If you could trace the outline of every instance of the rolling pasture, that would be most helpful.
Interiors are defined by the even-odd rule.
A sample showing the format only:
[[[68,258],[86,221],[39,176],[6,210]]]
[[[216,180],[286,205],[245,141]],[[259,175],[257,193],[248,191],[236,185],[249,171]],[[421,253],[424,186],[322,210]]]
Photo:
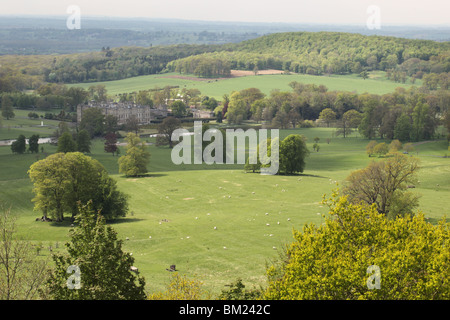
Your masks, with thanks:
[[[113,95],[157,88],[162,88],[166,86],[178,86],[181,88],[194,88],[199,89],[202,94],[211,97],[221,100],[224,94],[229,94],[233,91],[237,91],[251,87],[258,88],[265,94],[269,95],[272,90],[277,89],[284,91],[292,91],[288,84],[294,81],[311,84],[320,85],[324,85],[331,91],[346,91],[352,88],[350,91],[361,93],[367,92],[375,94],[383,94],[392,92],[398,87],[402,87],[407,88],[413,85],[410,82],[404,84],[391,81],[386,79],[384,72],[373,72],[368,79],[364,80],[358,76],[352,75],[343,75],[317,76],[301,74],[291,74],[251,75],[227,78],[215,79],[210,79],[191,77],[186,77],[177,73],[169,73],[157,75],[151,75],[136,77],[114,81],[75,84],[71,86],[82,87],[86,89],[90,86],[100,84],[105,85],[109,95]],[[420,79],[413,84],[420,87]]]
[[[345,139],[333,137],[334,128],[285,129],[280,131],[281,138],[293,133],[303,134],[308,138],[307,145],[311,153],[306,162],[306,168],[303,174],[288,176],[263,176],[257,173],[245,173],[242,165],[174,165],[171,161],[169,148],[149,145],[151,156],[148,176],[140,178],[128,178],[118,174],[117,158],[103,151],[103,143],[100,139],[93,142],[91,157],[99,160],[118,182],[120,190],[130,195],[130,214],[125,218],[110,222],[124,242],[124,249],[132,253],[136,260],[135,264],[145,278],[149,292],[163,290],[169,279],[168,266],[175,264],[180,273],[203,281],[205,288],[214,294],[219,293],[226,285],[241,277],[248,288],[265,284],[265,264],[278,257],[284,246],[292,241],[292,229],[301,229],[305,223],[321,224],[328,209],[320,203],[324,194],[330,195],[336,184],[341,184],[351,171],[365,167],[372,159],[365,154],[365,147],[368,142],[356,133]],[[38,157],[32,154],[12,155],[9,147],[0,147],[0,189],[0,200],[9,205],[18,216],[18,235],[44,247],[39,254],[44,258],[50,256],[49,246],[54,252],[64,250],[63,244],[68,240],[69,220],[59,224],[34,221],[41,213],[33,211],[32,196],[32,186],[27,176],[27,169]],[[421,159],[419,182],[413,192],[421,193],[420,208],[431,223],[435,223],[445,215],[449,216],[450,200],[450,158],[445,158],[447,142],[442,140],[417,145],[415,155]],[[319,137],[320,151],[314,152],[312,146],[315,137]],[[56,151],[55,147],[46,144],[44,152],[51,153]],[[46,154],[38,154],[41,160]]]

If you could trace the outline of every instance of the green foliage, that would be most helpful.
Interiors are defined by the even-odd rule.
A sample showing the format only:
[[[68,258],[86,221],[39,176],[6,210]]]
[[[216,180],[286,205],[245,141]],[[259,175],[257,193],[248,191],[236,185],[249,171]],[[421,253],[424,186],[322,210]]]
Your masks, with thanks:
[[[48,295],[54,300],[141,300],[146,298],[144,290],[145,282],[144,278],[134,275],[131,269],[135,260],[130,253],[124,252],[122,248],[123,241],[117,238],[117,233],[111,226],[107,226],[102,215],[95,213],[91,201],[86,205],[79,205],[79,211],[75,220],[76,227],[70,231],[70,242],[66,243],[67,254],[56,254],[52,257],[56,267],[51,271],[47,285]],[[68,288],[70,274],[66,273],[69,266],[77,266],[80,271],[80,288]]]
[[[185,104],[181,101],[177,100],[171,106],[172,114],[176,117],[180,118],[186,116],[187,114],[187,109]]]
[[[201,281],[194,279],[189,279],[186,275],[181,276],[176,272],[170,276],[170,282],[167,286],[166,291],[162,292],[154,293],[148,296],[148,300],[201,300],[208,299],[209,295],[203,288],[203,284]]]
[[[275,299],[304,300],[359,300],[363,299],[386,300],[438,300],[450,298],[450,270],[448,269],[450,232],[449,224],[443,219],[436,227],[427,222],[422,214],[412,217],[406,217],[393,220],[386,219],[384,215],[378,213],[374,205],[351,204],[346,197],[340,197],[334,192],[333,198],[325,201],[330,207],[329,215],[325,217],[325,221],[322,225],[306,224],[301,231],[294,230],[294,242],[287,247],[285,255],[267,270],[269,284],[263,298],[268,300]],[[373,283],[368,268],[376,265],[380,271],[380,288],[369,289],[368,283]]]
[[[329,127],[330,123],[336,119],[336,113],[330,108],[324,108],[326,109],[322,110],[318,118],[323,120],[327,123],[327,127]]]
[[[215,77],[230,76],[231,66],[230,61],[220,58],[211,57],[203,55],[197,55],[195,56],[191,56],[180,60],[176,60],[168,64],[167,68],[172,71],[183,73],[193,74],[200,77],[210,78]]]
[[[412,126],[410,117],[406,114],[401,114],[397,119],[394,130],[394,138],[395,138],[401,141],[410,141]]]
[[[84,130],[79,131],[76,136],[76,141],[77,151],[79,152],[86,153],[90,153],[91,143],[91,139],[89,134],[87,130],[83,129]]]
[[[346,179],[347,184],[343,192],[349,196],[349,200],[355,203],[364,202],[370,205],[375,203],[378,211],[389,217],[396,218],[394,217],[413,214],[413,209],[418,206],[418,196],[405,191],[409,185],[414,185],[417,180],[417,172],[419,168],[419,163],[418,159],[398,153],[394,153],[392,157],[379,161],[372,161],[366,168],[354,171]]]
[[[26,139],[24,135],[19,135],[19,136],[11,145],[11,151],[16,154],[21,154],[25,153],[26,149]]]
[[[3,95],[1,101],[1,110],[2,116],[8,120],[15,117],[15,115],[13,107],[13,103],[11,97],[8,95]]]
[[[369,74],[367,70],[362,71],[359,75],[359,76],[363,78],[364,80],[368,78]]]
[[[431,132],[430,127],[435,127],[432,123],[433,120],[430,114],[430,109],[428,104],[424,103],[418,102],[415,106],[412,113],[412,118],[413,122],[412,127],[411,137],[413,141],[417,141],[431,139],[434,132],[434,128]]]
[[[39,135],[35,134],[29,138],[29,152],[34,153],[39,153]]]
[[[170,148],[173,148],[174,142],[171,138],[174,131],[177,129],[181,128],[181,121],[178,119],[174,117],[166,117],[158,127],[158,134],[159,134],[156,139],[156,145],[159,146],[169,145]]]
[[[362,118],[362,114],[356,110],[352,109],[347,111],[343,114],[342,118],[337,124],[336,136],[342,135],[345,138],[353,132],[354,128],[356,128],[360,125]]]
[[[280,158],[280,171],[286,174],[290,174],[299,172],[301,173],[304,171],[306,163],[305,164],[305,159],[309,154],[308,150],[305,143],[303,135],[291,134],[281,141],[280,146],[279,152]]]
[[[235,281],[228,285],[229,289],[227,290],[222,290],[221,294],[218,297],[219,300],[256,300],[260,298],[262,294],[261,290],[254,289],[250,290],[246,290],[241,278],[239,278]]]
[[[67,153],[58,153],[51,155],[44,159],[32,164],[28,173],[33,184],[35,209],[43,212],[44,217],[51,216],[57,221],[63,221],[65,212],[72,212],[72,218],[75,217],[78,207],[77,202],[81,201],[85,203],[92,199],[94,210],[101,210],[103,216],[111,219],[126,215],[128,208],[126,196],[118,191],[115,180],[109,177],[104,167],[98,161],[93,159],[78,152],[71,152]]]
[[[47,260],[38,258],[36,254],[36,250],[30,241],[27,241],[18,236],[17,220],[18,216],[13,213],[12,207],[7,207],[2,203],[0,203],[0,277],[0,300],[29,300],[39,298],[38,289],[46,279],[47,264]]]
[[[71,133],[66,131],[59,137],[58,141],[58,145],[57,152],[67,153],[68,152],[73,152],[77,151],[77,144],[73,138]]]
[[[399,140],[393,140],[389,145],[389,153],[393,153],[402,150],[403,147],[402,144]]]
[[[130,132],[126,136],[125,140],[127,143],[126,149],[126,153],[124,156],[120,157],[118,161],[119,165],[119,172],[128,176],[139,176],[147,173],[147,165],[150,158],[150,154],[147,150],[145,143],[135,134]]]
[[[96,136],[100,136],[104,134],[105,127],[105,117],[102,112],[100,108],[88,108],[83,110],[82,118],[80,124],[80,130],[87,130],[92,137]]]
[[[448,44],[439,43],[431,41],[404,39],[391,37],[375,36],[370,37],[357,34],[333,32],[286,32],[272,34],[235,44],[224,45],[215,52],[207,53],[195,58],[213,62],[217,59],[229,62],[231,69],[257,70],[274,69],[314,75],[329,74],[344,74],[350,71],[363,75],[363,68],[371,70],[387,70],[398,66],[403,69],[421,68],[428,71],[439,65],[442,70],[448,70],[443,62],[448,55]],[[173,65],[178,66],[187,65],[192,58],[185,58],[174,62]],[[431,56],[440,58],[431,60]]]
[[[379,155],[377,156],[382,156],[386,155],[389,151],[389,147],[385,142],[381,142],[374,146],[373,151],[373,153]]]

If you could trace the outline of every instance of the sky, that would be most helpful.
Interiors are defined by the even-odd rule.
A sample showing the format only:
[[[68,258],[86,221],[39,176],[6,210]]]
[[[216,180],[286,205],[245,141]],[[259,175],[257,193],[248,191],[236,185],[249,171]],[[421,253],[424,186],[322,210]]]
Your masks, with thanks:
[[[220,21],[303,23],[326,24],[365,24],[374,15],[373,11],[367,11],[370,6],[376,6],[379,10],[379,20],[381,24],[392,25],[450,25],[450,0],[299,0],[154,0],[38,0],[0,0],[0,15],[69,15],[66,10],[71,4],[80,7],[81,16],[133,17],[152,18],[169,18],[191,20]]]

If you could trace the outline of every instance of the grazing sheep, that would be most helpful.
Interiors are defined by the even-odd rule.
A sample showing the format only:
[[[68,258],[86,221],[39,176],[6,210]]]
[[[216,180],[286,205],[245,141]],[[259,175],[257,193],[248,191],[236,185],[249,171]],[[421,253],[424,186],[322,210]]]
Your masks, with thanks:
[[[137,273],[139,273],[138,268],[134,266],[131,266],[130,269],[130,271]]]

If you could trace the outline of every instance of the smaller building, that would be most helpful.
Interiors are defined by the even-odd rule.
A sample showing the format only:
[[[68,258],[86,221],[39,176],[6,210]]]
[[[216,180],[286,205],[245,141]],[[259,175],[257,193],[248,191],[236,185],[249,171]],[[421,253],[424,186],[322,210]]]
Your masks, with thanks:
[[[200,110],[195,108],[191,108],[191,110],[194,120],[195,118],[200,119],[210,119],[215,117],[214,113],[213,111],[205,110]]]

